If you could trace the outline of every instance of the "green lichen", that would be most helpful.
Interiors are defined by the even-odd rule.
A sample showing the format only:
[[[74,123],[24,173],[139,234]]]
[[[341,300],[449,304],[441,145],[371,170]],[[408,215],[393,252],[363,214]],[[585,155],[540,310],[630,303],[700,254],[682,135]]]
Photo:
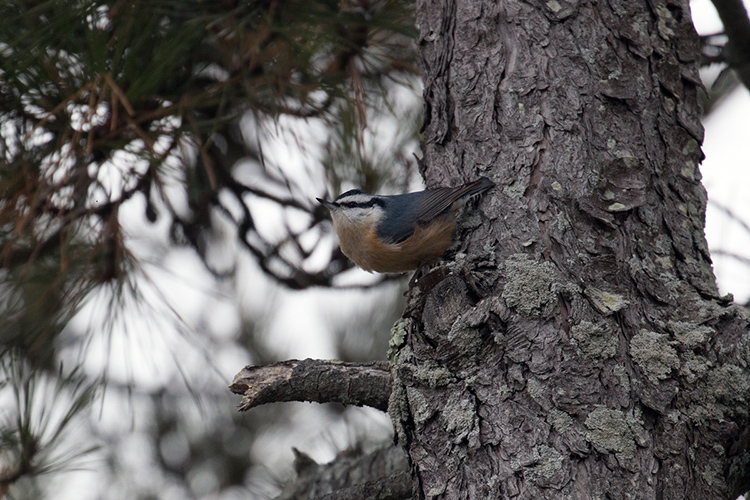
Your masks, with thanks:
[[[544,389],[543,384],[536,379],[532,377],[527,380],[526,389],[530,396],[536,401],[541,403],[543,401]]]
[[[444,493],[446,489],[446,485],[441,483],[441,484],[436,485],[431,487],[426,493],[426,497],[429,498],[436,498]]]
[[[607,206],[607,210],[611,212],[619,212],[624,211],[629,209],[627,206],[619,202],[615,202]]]
[[[684,166],[681,168],[680,173],[681,176],[693,182],[695,179],[694,173],[696,169],[694,164],[692,162],[686,161]]]
[[[705,398],[705,401],[693,403],[687,410],[688,415],[696,425],[701,425],[710,420],[723,420],[724,413],[722,408],[709,398]]]
[[[694,322],[670,321],[668,325],[669,330],[673,333],[677,341],[684,346],[691,349],[695,348],[703,344],[714,334],[714,330],[708,326],[700,325]]]
[[[514,308],[520,313],[528,316],[539,315],[544,305],[548,304],[556,299],[553,287],[557,273],[554,264],[534,261],[525,254],[514,254],[505,261],[505,273],[507,280],[502,296],[510,307]]]
[[[461,228],[466,229],[473,229],[479,227],[482,223],[483,220],[478,211],[474,211],[464,210],[459,218],[459,224]]]
[[[689,306],[697,312],[696,318],[702,322],[721,317],[727,310],[715,301],[700,300],[696,300]]]
[[[523,469],[525,479],[533,483],[536,483],[542,480],[551,478],[562,471],[563,463],[563,455],[555,449],[544,445],[541,445],[533,449],[533,453],[530,464]]]
[[[730,405],[743,404],[743,407],[746,399],[746,395],[750,385],[747,373],[736,365],[730,364],[726,364],[710,372],[708,378],[709,389],[717,401]]]
[[[721,475],[722,470],[723,466],[722,462],[712,457],[707,462],[701,471],[701,477],[709,486],[713,485],[713,484],[717,477]]]
[[[611,330],[601,323],[594,323],[587,321],[582,321],[571,328],[571,335],[576,341],[579,348],[587,355],[606,359],[615,356],[617,347],[617,339]]]
[[[643,370],[650,381],[655,383],[670,376],[672,370],[680,367],[680,362],[676,351],[670,344],[667,335],[649,331],[642,330],[632,338],[630,342],[630,355],[634,360]]]
[[[663,268],[670,270],[672,270],[674,267],[671,256],[655,256],[654,262]],[[675,288],[678,283],[673,279],[671,274],[660,273],[660,279],[664,281],[665,277],[668,281],[667,286],[671,293],[672,291],[671,296],[675,296],[677,291]]]
[[[685,144],[681,151],[683,155],[687,156],[699,151],[700,145],[696,140],[691,138]]]
[[[668,24],[675,22],[671,12],[667,7],[658,7],[656,10],[658,17],[657,28],[660,36],[666,40],[668,40],[675,34]]]
[[[428,387],[434,389],[446,386],[452,383],[456,380],[454,375],[446,368],[428,363],[424,365],[419,366],[414,373],[416,379]]]
[[[556,216],[555,222],[559,230],[564,232],[569,231],[572,227],[571,223],[565,212],[560,211]]]
[[[482,248],[483,255],[487,257],[486,264],[491,267],[495,267],[496,251],[495,244],[488,240],[484,244]]]
[[[616,453],[619,458],[626,459],[632,459],[635,455],[636,445],[633,433],[624,415],[621,411],[613,410],[603,407],[597,407],[588,416],[584,424],[588,430],[587,435],[587,439],[595,445],[606,450]]]
[[[388,413],[391,419],[394,431],[396,443],[406,443],[406,433],[402,423],[408,421],[410,417],[409,405],[406,390],[400,380],[394,374],[394,379],[389,400],[388,409]]]
[[[649,432],[645,429],[641,411],[636,408],[633,414],[626,414],[626,421],[633,434],[635,442],[638,446],[645,447],[647,446],[651,438]]]
[[[633,169],[639,166],[641,161],[639,157],[633,156],[621,156],[620,158],[628,169]]]
[[[514,182],[514,183],[507,185],[503,188],[503,193],[510,198],[514,199],[518,199],[522,197],[525,192],[527,187],[527,183],[521,182]],[[519,106],[520,111],[523,113],[524,110]]]
[[[618,378],[620,385],[625,392],[629,392],[631,388],[629,375],[623,366],[618,365],[614,367],[613,372]]]
[[[620,295],[604,291],[594,287],[590,287],[585,290],[585,293],[596,309],[602,314],[609,315],[621,310],[628,306],[629,302],[625,298]]]
[[[389,345],[387,353],[387,358],[392,365],[395,364],[396,357],[400,349],[405,343],[408,330],[407,326],[410,320],[405,320],[401,319],[395,323],[391,329],[390,334]]]
[[[737,344],[738,362],[741,367],[746,368],[750,365],[750,333],[744,333]]]
[[[469,439],[474,435],[478,435],[478,429],[475,429],[476,408],[474,400],[468,393],[456,391],[450,394],[442,412],[442,416],[446,430],[454,435],[453,442],[456,443]]]
[[[710,370],[696,389],[693,399],[695,403],[688,408],[688,414],[695,423],[700,425],[710,420],[724,420],[726,412],[746,412],[747,393],[750,388],[750,381],[745,371],[736,365],[729,364]]]
[[[573,424],[573,418],[568,414],[555,408],[553,408],[548,411],[546,420],[558,433],[563,434],[569,432]]]
[[[555,0],[551,0],[546,3],[546,6],[554,13],[555,13],[559,12],[562,8],[562,7],[559,2]]]
[[[554,282],[551,288],[552,292],[556,295],[562,295],[566,297],[572,297],[573,295],[577,295],[581,293],[581,288],[577,285],[571,282]]]
[[[730,483],[734,483],[741,478],[744,478],[750,464],[750,454],[746,451],[730,459],[729,475]]]
[[[465,323],[459,316],[453,323],[447,337],[453,347],[458,350],[461,364],[469,363],[473,365],[476,356],[483,344],[483,339],[478,329],[467,327]]]
[[[684,378],[686,382],[692,384],[703,377],[708,371],[711,368],[712,364],[707,358],[689,352],[682,355],[682,363],[679,374]]]
[[[429,404],[425,396],[417,389],[413,387],[406,387],[406,393],[410,411],[415,423],[418,425],[422,425],[434,415],[435,411]]]

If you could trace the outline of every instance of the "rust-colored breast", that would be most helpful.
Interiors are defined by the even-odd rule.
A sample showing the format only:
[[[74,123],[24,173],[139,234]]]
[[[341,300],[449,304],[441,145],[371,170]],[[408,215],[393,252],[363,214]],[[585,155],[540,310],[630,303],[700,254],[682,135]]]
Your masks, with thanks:
[[[429,224],[424,227],[418,226],[413,234],[405,240],[397,244],[383,243],[378,239],[375,229],[363,234],[355,232],[349,224],[340,224],[335,228],[338,235],[342,252],[358,266],[367,271],[374,271],[384,273],[400,273],[410,271],[435,261],[443,255],[450,244],[455,226],[452,213],[432,220]]]

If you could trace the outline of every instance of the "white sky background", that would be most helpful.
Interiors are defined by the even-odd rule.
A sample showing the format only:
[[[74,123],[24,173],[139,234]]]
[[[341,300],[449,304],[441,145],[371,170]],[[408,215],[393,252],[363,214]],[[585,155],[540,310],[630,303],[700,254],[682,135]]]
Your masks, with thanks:
[[[143,241],[143,251],[152,256],[159,255],[164,260],[148,272],[187,325],[207,320],[211,332],[218,336],[232,336],[239,326],[241,310],[247,309],[264,312],[272,321],[266,333],[279,359],[298,358],[330,358],[336,352],[329,332],[331,319],[343,320],[343,311],[354,310],[382,299],[382,292],[364,291],[343,292],[312,290],[301,292],[287,291],[269,283],[250,262],[240,260],[236,279],[238,296],[231,297],[212,285],[212,279],[193,252],[169,247],[164,225],[153,227],[142,223],[143,208],[136,203],[132,213],[141,214],[129,222]],[[700,170],[711,200],[730,208],[750,225],[750,92],[741,86],[723,100],[704,122],[706,133],[704,147],[706,158]],[[160,386],[174,374],[172,364],[176,349],[191,366],[203,362],[195,344],[201,341],[169,332],[168,313],[164,317],[149,321],[142,317],[128,318],[129,329],[137,334],[111,336],[118,344],[108,347],[103,340],[92,345],[92,352],[111,350],[119,355],[92,360],[92,370],[108,363],[113,374],[144,387]],[[367,427],[369,432],[387,438],[389,427],[388,417],[376,411],[357,410],[350,416],[332,423],[330,413],[319,405],[300,405],[298,433],[268,435],[254,444],[253,452],[268,458],[272,468],[291,461],[291,447],[295,446],[321,461],[333,460],[336,450],[344,447],[347,420],[351,417]],[[750,257],[750,234],[709,202],[706,233],[710,247]],[[750,267],[732,258],[714,256],[715,271],[722,293],[731,292],[742,304],[750,298]],[[94,470],[80,473],[63,473],[53,479],[59,498],[83,499],[98,498],[97,490],[104,479]],[[253,361],[236,352],[210,353],[221,373],[212,375],[211,380],[226,384],[243,365]],[[720,32],[722,27],[709,0],[693,0],[691,4],[696,28],[702,34]],[[105,406],[101,414],[104,427],[114,426],[119,413],[131,411],[116,405],[117,410]],[[287,146],[278,146],[277,158],[287,156],[282,162],[305,162],[305,156]],[[79,325],[98,322],[106,312],[90,310],[78,319]],[[143,444],[134,432],[132,447],[133,456],[143,455]],[[352,277],[361,276],[366,280],[368,275],[360,271],[353,271]],[[135,461],[134,470],[149,466]],[[129,421],[119,424],[128,433]],[[156,292],[144,290],[147,295]]]
[[[717,204],[730,209],[746,224],[750,224],[750,92],[741,85],[722,100],[704,121],[705,137],[703,148],[706,158],[701,166],[703,183],[707,190],[709,198],[706,221],[706,235],[711,251],[721,250],[750,258],[750,234],[739,224],[717,208]],[[712,254],[718,284],[722,293],[733,292],[736,302],[745,303],[750,299],[750,267],[736,259]],[[691,6],[695,26],[699,34],[710,34],[722,31],[722,25],[710,0],[692,0]],[[750,1],[745,0],[746,9],[750,7]]]

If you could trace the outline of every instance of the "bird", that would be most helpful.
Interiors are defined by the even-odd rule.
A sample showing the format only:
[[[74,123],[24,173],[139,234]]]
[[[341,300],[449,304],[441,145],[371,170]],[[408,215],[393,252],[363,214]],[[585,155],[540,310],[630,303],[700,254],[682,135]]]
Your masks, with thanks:
[[[334,228],[342,252],[359,267],[368,272],[391,273],[404,273],[434,262],[444,255],[451,242],[456,223],[456,213],[470,198],[480,195],[496,185],[484,176],[476,180],[457,187],[443,187],[397,195],[369,195],[358,189],[352,189],[341,194],[333,201],[317,198],[315,199],[330,211]]]

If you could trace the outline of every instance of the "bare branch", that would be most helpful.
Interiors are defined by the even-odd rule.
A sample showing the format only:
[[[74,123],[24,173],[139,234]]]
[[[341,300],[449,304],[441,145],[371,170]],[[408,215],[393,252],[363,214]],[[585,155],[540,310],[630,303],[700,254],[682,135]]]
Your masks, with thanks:
[[[306,359],[285,361],[261,367],[247,366],[237,374],[229,387],[232,392],[244,396],[238,409],[245,411],[256,406],[273,402],[306,401],[323,403],[328,402],[338,402],[348,405],[369,406],[383,411],[387,410],[392,381],[388,362],[358,363],[347,363],[335,361]]]
[[[709,201],[710,205],[723,212],[733,221],[740,225],[746,233],[750,234],[750,224],[743,219],[740,215],[730,208],[714,201]]]
[[[736,260],[743,264],[750,266],[750,257],[733,252],[720,249],[710,251],[712,255],[728,257]]]

